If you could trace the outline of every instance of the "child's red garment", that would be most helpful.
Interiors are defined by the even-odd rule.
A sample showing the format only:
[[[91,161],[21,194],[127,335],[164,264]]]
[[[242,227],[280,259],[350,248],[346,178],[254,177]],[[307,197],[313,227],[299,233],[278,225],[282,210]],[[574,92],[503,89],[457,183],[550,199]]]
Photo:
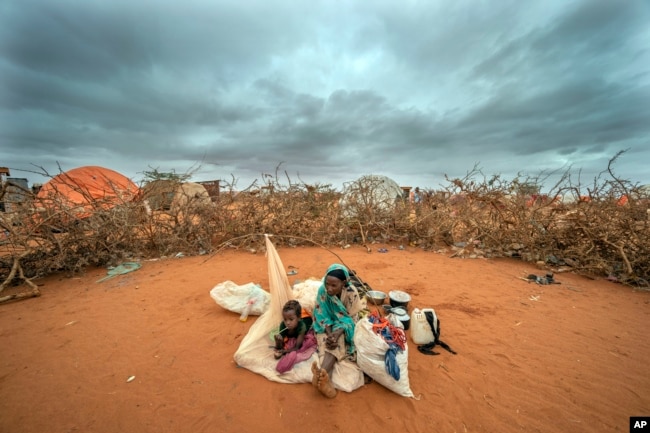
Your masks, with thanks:
[[[276,369],[281,374],[291,370],[296,363],[304,361],[310,358],[317,348],[317,341],[313,330],[309,329],[304,338],[301,348],[295,351],[292,351],[282,356],[277,364]],[[294,347],[296,343],[296,338],[285,338],[283,349],[288,350]]]

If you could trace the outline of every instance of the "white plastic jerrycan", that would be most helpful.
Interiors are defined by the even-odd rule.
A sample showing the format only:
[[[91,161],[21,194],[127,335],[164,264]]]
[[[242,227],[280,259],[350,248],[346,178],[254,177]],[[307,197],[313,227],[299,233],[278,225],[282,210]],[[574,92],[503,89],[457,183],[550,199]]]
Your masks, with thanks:
[[[420,345],[430,343],[434,341],[434,336],[430,326],[426,319],[425,312],[429,312],[433,313],[434,309],[428,308],[422,309],[414,308],[411,314],[411,321],[410,332],[411,338],[415,344]]]

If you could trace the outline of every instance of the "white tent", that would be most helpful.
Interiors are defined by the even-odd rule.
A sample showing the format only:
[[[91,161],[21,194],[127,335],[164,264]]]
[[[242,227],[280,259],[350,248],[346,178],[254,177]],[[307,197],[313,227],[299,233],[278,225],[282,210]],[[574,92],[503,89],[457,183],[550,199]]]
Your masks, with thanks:
[[[344,216],[354,216],[369,209],[384,211],[393,209],[397,204],[404,203],[404,193],[402,188],[392,179],[386,176],[380,175],[365,175],[354,181],[348,182],[344,184],[343,196],[340,202]]]
[[[186,182],[182,183],[178,182],[163,180],[158,180],[148,183],[143,189],[143,194],[149,205],[152,210],[178,211],[189,206],[196,207],[210,207],[214,206],[208,192],[204,186],[200,184],[192,182]]]

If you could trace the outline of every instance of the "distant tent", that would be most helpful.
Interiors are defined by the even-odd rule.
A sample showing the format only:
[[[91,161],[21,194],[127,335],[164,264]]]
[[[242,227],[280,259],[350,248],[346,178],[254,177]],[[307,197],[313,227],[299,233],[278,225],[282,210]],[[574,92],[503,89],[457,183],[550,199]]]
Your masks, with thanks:
[[[28,202],[31,192],[28,186],[28,180],[24,178],[12,178],[8,177],[4,186],[5,190],[5,193],[0,204],[0,209],[4,212],[18,212],[26,202]]]
[[[630,198],[626,195],[621,196],[617,202],[617,204],[621,205],[625,205],[629,202],[629,198],[636,200],[650,200],[650,184],[645,184],[634,188],[630,193]]]
[[[393,208],[397,204],[403,202],[404,198],[404,190],[392,179],[386,176],[380,175],[365,175],[354,181],[345,183],[341,203],[343,213],[347,216],[352,216],[364,211],[364,209],[389,210]]]
[[[73,216],[77,218],[84,218],[96,211],[110,209],[119,204],[130,202],[137,195],[139,187],[124,175],[107,168],[96,166],[84,166],[75,168],[55,176],[44,184],[36,196],[35,206],[41,211],[50,210],[64,212],[69,216]]]
[[[148,183],[142,188],[141,197],[146,200],[150,209],[157,211],[173,211],[188,206],[202,206],[206,207],[214,205],[206,188],[202,184],[191,182],[186,182],[182,183],[168,180],[157,180]]]
[[[650,184],[645,184],[638,187],[638,194],[639,198],[644,199],[650,199]]]

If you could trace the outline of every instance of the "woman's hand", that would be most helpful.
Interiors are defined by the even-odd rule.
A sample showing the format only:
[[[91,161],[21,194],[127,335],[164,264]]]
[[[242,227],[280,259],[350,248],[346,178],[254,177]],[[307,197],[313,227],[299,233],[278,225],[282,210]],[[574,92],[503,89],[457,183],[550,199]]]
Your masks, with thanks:
[[[328,333],[326,341],[326,346],[328,349],[333,350],[339,347],[338,341],[340,336],[342,335],[343,331],[342,329],[339,329]]]
[[[340,345],[336,342],[332,342],[328,340],[327,342],[326,340],[326,348],[330,350],[334,350],[338,348],[339,346]]]

